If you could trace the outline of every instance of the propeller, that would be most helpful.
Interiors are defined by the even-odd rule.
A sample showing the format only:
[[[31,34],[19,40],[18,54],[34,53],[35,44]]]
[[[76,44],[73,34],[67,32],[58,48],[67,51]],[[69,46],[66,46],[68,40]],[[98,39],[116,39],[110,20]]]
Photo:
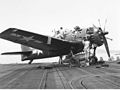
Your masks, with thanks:
[[[110,57],[110,53],[107,41],[105,35],[103,35],[103,42],[105,46],[108,56],[109,57]]]
[[[106,27],[107,20],[106,18],[104,26],[104,30],[101,29],[102,32],[104,32],[102,35],[103,37],[103,42],[105,46],[109,59],[110,57],[110,53],[107,41],[105,35],[109,33],[107,32],[105,32],[105,25]]]
[[[104,45],[107,53],[108,55],[108,57],[110,57],[110,53],[107,41],[105,35],[109,33],[107,32],[105,32],[105,25],[104,27],[104,32],[101,28],[100,20],[98,20],[100,25],[100,27],[96,27],[95,25],[92,26],[98,30],[98,32],[100,32],[101,37],[102,35]],[[106,25],[107,20],[106,19],[105,23]]]

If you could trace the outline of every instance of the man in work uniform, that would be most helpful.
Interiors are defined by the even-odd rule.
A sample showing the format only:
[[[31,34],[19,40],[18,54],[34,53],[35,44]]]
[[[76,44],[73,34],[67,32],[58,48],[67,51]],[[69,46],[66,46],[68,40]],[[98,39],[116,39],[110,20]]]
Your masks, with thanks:
[[[75,37],[74,37],[76,41],[78,41],[82,40],[81,34],[82,28],[81,30],[79,26],[75,26],[74,29],[74,31]]]
[[[54,30],[55,33],[53,37],[61,39],[63,39],[63,27],[60,27],[60,29],[56,31]]]

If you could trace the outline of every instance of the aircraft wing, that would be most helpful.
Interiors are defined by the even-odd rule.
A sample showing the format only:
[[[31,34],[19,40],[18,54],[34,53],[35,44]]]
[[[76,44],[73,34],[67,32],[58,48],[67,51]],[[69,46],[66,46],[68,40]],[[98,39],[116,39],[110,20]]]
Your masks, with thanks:
[[[1,38],[17,43],[27,46],[37,49],[42,50],[54,50],[54,51],[58,50],[65,49],[69,48],[71,44],[70,43],[70,42],[63,40],[47,36],[34,33],[22,30],[15,28],[10,28],[6,30],[1,33],[0,34],[0,38]]]

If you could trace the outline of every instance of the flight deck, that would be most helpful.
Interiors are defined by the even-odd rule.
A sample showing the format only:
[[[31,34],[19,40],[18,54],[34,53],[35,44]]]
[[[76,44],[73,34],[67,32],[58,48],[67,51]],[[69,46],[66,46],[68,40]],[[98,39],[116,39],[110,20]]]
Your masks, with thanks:
[[[97,65],[85,67],[77,67],[73,66],[72,68],[68,68],[70,67],[66,65],[59,65],[51,63],[42,63],[36,64],[34,63],[30,65],[26,64],[1,64],[0,67],[0,89],[119,89],[120,87],[120,64],[116,62],[108,62],[106,63],[110,66],[103,66]]]

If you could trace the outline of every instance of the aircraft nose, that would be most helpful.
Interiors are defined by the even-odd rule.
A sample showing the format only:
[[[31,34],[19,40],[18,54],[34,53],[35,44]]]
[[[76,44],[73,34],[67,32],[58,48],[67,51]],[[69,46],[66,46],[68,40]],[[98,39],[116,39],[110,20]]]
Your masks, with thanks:
[[[97,46],[101,46],[103,43],[103,38],[100,38],[102,37],[98,34],[94,34],[96,35],[91,35],[89,39],[91,43],[97,44]]]

